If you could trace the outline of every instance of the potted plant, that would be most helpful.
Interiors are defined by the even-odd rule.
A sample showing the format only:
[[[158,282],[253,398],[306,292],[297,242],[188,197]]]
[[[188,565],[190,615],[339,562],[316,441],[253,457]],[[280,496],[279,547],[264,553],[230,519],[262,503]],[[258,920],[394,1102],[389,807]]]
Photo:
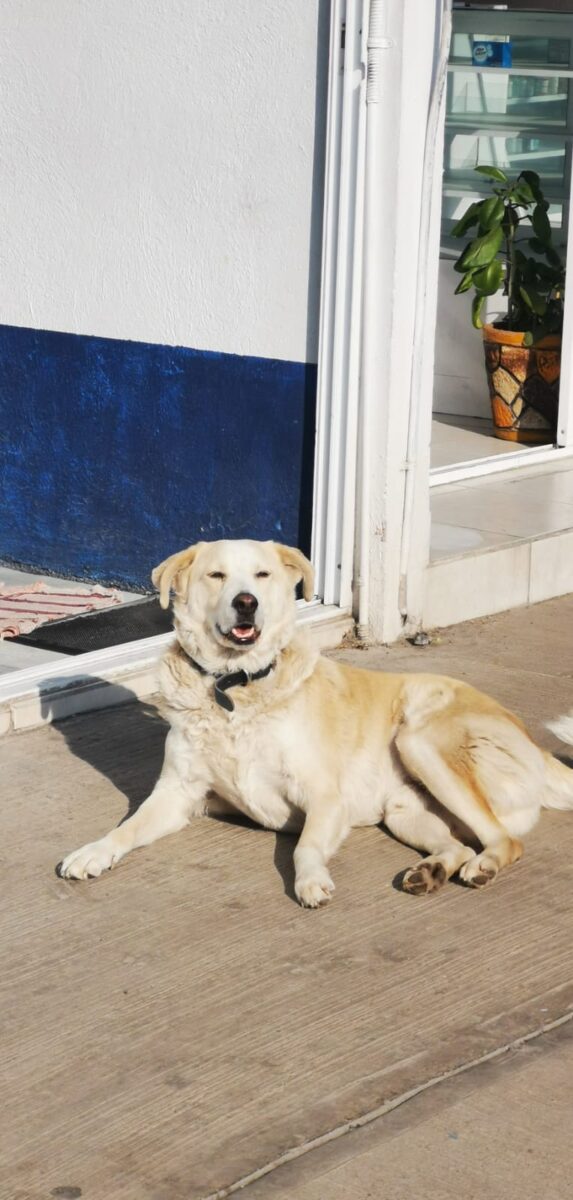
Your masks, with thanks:
[[[565,274],[564,264],[554,244],[548,214],[549,204],[543,193],[538,175],[532,171],[522,171],[516,179],[511,179],[496,166],[480,165],[474,170],[490,179],[493,195],[472,204],[451,231],[455,237],[462,237],[470,230],[476,231],[453,266],[462,276],[456,295],[474,289],[472,320],[474,326],[482,331],[495,434],[502,439],[531,443],[548,442],[556,437]],[[485,300],[501,290],[506,300],[506,313],[491,324],[484,324],[481,316]]]

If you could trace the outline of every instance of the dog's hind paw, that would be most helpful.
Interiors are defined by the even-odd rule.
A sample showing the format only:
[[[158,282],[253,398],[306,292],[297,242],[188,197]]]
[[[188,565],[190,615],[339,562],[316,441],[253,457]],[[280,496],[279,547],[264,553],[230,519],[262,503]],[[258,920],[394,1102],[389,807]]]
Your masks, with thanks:
[[[445,867],[439,859],[434,859],[429,858],[420,862],[414,867],[407,870],[403,876],[402,885],[403,890],[412,894],[421,895],[430,894],[440,889],[446,881],[447,876]]]
[[[298,900],[303,907],[316,908],[326,903],[330,900],[335,887],[331,877],[327,870],[324,868],[319,871],[315,870],[312,875],[297,878],[295,882],[295,892]]]
[[[485,886],[495,878],[499,870],[499,866],[494,857],[486,852],[480,853],[461,866],[459,874],[461,880],[468,885],[477,888]]]

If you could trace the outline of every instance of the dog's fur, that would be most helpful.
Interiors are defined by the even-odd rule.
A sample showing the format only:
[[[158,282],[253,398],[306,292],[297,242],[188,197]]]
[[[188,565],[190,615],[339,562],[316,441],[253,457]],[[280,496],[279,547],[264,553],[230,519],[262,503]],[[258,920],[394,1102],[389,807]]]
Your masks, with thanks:
[[[300,551],[271,542],[223,541],[197,544],[167,559],[152,574],[165,608],[173,588],[176,641],[163,660],[161,674],[163,710],[170,723],[162,774],[152,793],[133,816],[103,838],[69,855],[59,868],[64,877],[83,879],[103,873],[130,851],[183,828],[193,816],[233,809],[274,830],[303,829],[295,850],[296,894],[302,906],[315,907],[330,899],[334,886],[326,865],[352,827],[383,822],[398,839],[429,854],[404,874],[403,887],[413,893],[432,893],[457,871],[465,883],[479,888],[522,855],[520,837],[533,827],[542,807],[573,809],[573,771],[534,744],[519,720],[492,699],[460,681],[430,674],[389,674],[358,669],[319,656],[295,629],[294,587],[302,579],[305,597],[312,597],[312,567]],[[216,702],[213,677],[243,668],[250,676],[274,664],[265,676],[229,690],[235,709],[229,713]],[[573,712],[554,727],[561,738],[573,744]],[[243,607],[245,593],[251,607],[246,619]]]

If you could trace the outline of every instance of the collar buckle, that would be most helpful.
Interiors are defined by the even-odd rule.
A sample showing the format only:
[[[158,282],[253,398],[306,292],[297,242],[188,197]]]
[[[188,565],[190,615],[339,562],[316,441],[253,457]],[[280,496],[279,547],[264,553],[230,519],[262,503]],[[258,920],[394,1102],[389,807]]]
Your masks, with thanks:
[[[217,704],[229,712],[233,712],[235,708],[234,702],[226,693],[229,688],[236,686],[245,687],[250,682],[259,680],[269,675],[276,665],[276,660],[272,661],[267,667],[251,674],[242,669],[237,671],[218,674],[209,672],[183,650],[190,664],[202,675],[213,675],[214,681],[213,693]]]

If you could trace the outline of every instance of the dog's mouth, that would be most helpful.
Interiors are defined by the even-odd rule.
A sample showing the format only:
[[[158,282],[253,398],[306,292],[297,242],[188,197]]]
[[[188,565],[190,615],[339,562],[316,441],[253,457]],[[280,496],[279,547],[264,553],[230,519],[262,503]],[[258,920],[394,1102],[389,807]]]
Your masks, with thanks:
[[[245,645],[243,646],[253,645],[258,639],[260,635],[260,631],[253,623],[247,622],[241,622],[226,632],[219,628],[219,631],[225,639],[230,641],[237,645]]]

